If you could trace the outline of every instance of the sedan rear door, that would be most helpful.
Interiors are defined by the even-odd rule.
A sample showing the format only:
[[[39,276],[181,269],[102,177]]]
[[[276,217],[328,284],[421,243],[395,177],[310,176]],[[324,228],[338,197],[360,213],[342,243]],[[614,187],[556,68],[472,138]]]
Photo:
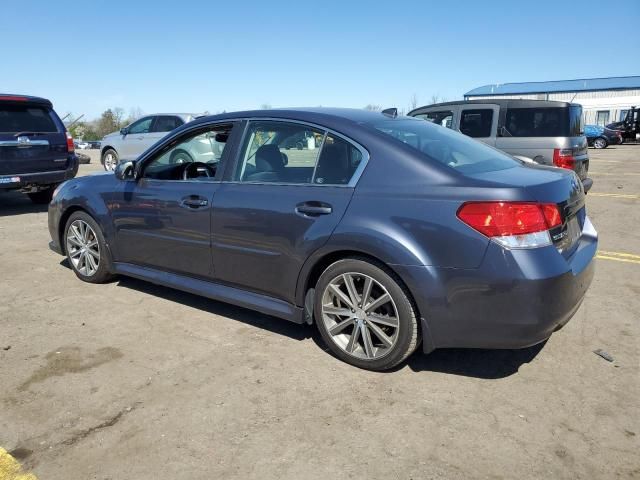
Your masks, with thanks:
[[[0,175],[13,175],[64,170],[66,166],[68,154],[66,132],[64,126],[48,102],[32,101],[24,97],[18,97],[26,100],[6,100],[0,97]]]
[[[351,200],[356,180],[365,163],[366,151],[338,134],[304,124],[272,120],[268,121],[249,121],[236,163],[215,195],[212,221],[213,259],[216,280],[293,303],[299,273],[305,260],[316,250],[325,244],[343,216]],[[309,140],[301,149],[285,149],[289,139],[302,135]]]

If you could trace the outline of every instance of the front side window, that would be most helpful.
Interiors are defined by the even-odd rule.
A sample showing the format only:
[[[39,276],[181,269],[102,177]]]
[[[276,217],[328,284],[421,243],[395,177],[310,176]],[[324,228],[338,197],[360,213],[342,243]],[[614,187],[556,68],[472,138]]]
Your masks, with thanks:
[[[240,160],[234,176],[235,181],[262,183],[309,184],[324,185],[347,185],[362,160],[362,153],[349,142],[331,133],[302,124],[273,121],[254,121],[249,124],[240,156]]]
[[[624,109],[620,111],[619,117],[619,121],[625,121],[627,116],[628,110],[624,110]]]
[[[387,120],[369,124],[374,128],[390,137],[411,147],[425,156],[425,160],[433,160],[464,174],[474,174],[511,168],[521,165],[518,161],[507,155],[459,133],[431,125],[427,122],[404,118],[402,119]]]
[[[421,114],[415,116],[417,117],[448,128],[452,128],[453,112],[449,111],[438,111],[436,112],[429,112]]]
[[[144,134],[149,132],[153,118],[154,117],[148,117],[139,120],[135,122],[129,127],[128,132],[130,134]]]
[[[222,125],[198,130],[172,142],[159,152],[155,158],[145,165],[143,177],[165,180],[193,180],[212,181],[219,177],[218,166],[221,160],[233,127],[229,125]]]
[[[153,126],[153,132],[168,132],[174,130],[185,123],[178,117],[174,116],[158,116]]]
[[[469,109],[462,111],[460,119],[460,132],[473,138],[483,138],[490,137],[491,133],[493,118],[493,109]]]

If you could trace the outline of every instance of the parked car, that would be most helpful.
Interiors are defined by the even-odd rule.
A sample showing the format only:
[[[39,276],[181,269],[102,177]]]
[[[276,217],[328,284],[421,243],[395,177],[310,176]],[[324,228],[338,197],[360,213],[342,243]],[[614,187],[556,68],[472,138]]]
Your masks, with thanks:
[[[620,131],[623,141],[637,141],[640,137],[640,108],[633,106],[627,112],[626,116],[622,121],[613,123],[606,125],[606,128],[612,130]]]
[[[101,162],[105,170],[113,171],[120,160],[134,159],[169,132],[174,129],[197,118],[197,114],[189,114],[169,113],[167,114],[157,114],[144,116],[118,132],[114,132],[105,136],[101,142]]]
[[[92,149],[100,149],[101,145],[101,142],[99,141],[89,141],[89,148]]]
[[[115,274],[126,275],[238,305],[298,323],[315,323],[332,353],[350,364],[373,370],[387,370],[407,358],[421,343],[423,353],[441,347],[519,348],[542,342],[573,317],[591,283],[598,236],[587,216],[583,186],[574,172],[521,161],[455,132],[417,119],[361,110],[335,109],[297,109],[230,113],[206,117],[181,126],[133,161],[121,161],[113,175],[86,176],[65,183],[56,193],[48,211],[52,250],[66,255],[75,274],[84,282],[108,282]],[[207,135],[212,141],[208,160],[183,163],[172,162],[173,153]],[[319,147],[295,153],[309,160],[303,165],[285,161],[284,146],[301,134],[325,139]]]
[[[589,161],[587,139],[583,136],[582,105],[555,101],[504,99],[490,99],[449,102],[425,106],[413,110],[407,115],[424,119],[461,132],[471,137],[502,150],[523,160],[571,169],[577,173],[587,192],[591,187],[592,181],[588,176]]]
[[[597,125],[585,125],[584,131],[589,146],[599,149],[606,148],[611,144],[616,145],[622,143],[622,132],[613,130]]]
[[[79,142],[75,142],[75,144],[76,148],[81,149],[86,149],[90,148],[90,144],[87,142],[81,141]]]
[[[56,186],[66,180],[75,177],[78,169],[78,160],[74,152],[74,142],[64,125],[54,110],[51,102],[43,98],[21,95],[0,94],[0,190],[19,190],[26,193],[34,203],[48,203]]]

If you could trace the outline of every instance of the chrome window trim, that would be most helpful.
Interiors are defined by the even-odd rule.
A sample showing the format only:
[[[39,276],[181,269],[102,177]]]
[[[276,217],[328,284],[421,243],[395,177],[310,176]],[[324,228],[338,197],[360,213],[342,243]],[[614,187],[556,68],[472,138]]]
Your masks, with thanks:
[[[247,122],[240,145],[241,150],[244,146],[245,137],[251,122],[258,121],[271,121],[283,123],[293,123],[308,126],[325,132],[323,139],[322,147],[324,147],[324,140],[329,133],[338,137],[344,140],[360,151],[362,155],[362,159],[351,178],[347,184],[325,184],[303,183],[275,182],[250,182],[238,180],[230,180],[224,181],[221,183],[232,184],[263,185],[296,186],[338,187],[347,188],[355,188],[370,158],[369,152],[361,145],[345,135],[330,128],[311,122],[279,117],[242,117],[235,120]],[[318,160],[321,153],[321,150],[318,155]],[[241,155],[239,151],[238,157]]]

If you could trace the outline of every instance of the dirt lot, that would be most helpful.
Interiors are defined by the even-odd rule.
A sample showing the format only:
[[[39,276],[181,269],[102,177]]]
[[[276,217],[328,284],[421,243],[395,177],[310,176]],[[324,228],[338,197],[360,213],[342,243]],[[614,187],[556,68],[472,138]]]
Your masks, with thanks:
[[[640,146],[620,146],[601,151],[590,150],[594,187],[588,198],[589,213],[600,234],[600,253],[595,280],[582,307],[570,323],[542,346],[519,351],[441,350],[427,356],[415,354],[404,367],[390,373],[371,373],[342,364],[326,352],[312,327],[303,327],[238,308],[129,279],[99,286],[82,283],[47,246],[46,208],[32,206],[26,196],[0,193],[0,445],[40,479],[178,479],[251,478],[271,479],[382,478],[640,478],[640,159]],[[592,353],[601,347],[616,359],[611,363]],[[101,168],[94,162],[81,167],[82,175]]]

